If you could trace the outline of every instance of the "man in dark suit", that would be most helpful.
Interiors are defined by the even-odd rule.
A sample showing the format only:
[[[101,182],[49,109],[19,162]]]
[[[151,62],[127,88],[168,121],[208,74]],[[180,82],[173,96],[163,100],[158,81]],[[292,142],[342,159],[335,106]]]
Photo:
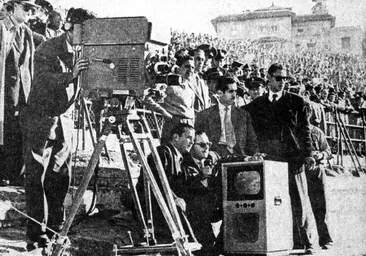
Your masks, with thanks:
[[[242,157],[251,156],[258,152],[258,148],[256,135],[253,129],[250,116],[248,112],[233,105],[235,102],[237,87],[235,80],[232,78],[223,76],[217,79],[216,91],[219,99],[218,104],[211,107],[198,113],[196,118],[196,122],[195,126],[196,130],[205,131],[205,132],[212,142],[212,150],[217,152],[223,158],[230,156],[238,156]]]
[[[80,58],[73,63],[73,24],[80,24],[95,16],[83,9],[72,9],[72,13],[69,12],[65,27],[68,31],[64,34],[43,43],[37,48],[35,55],[35,79],[30,93],[27,107],[21,117],[25,132],[25,148],[24,152],[25,168],[25,190],[27,214],[57,232],[61,230],[64,220],[64,209],[63,204],[69,187],[71,172],[71,143],[74,125],[72,115],[75,100],[77,96],[77,78],[83,70],[88,69],[89,61],[85,58]],[[28,245],[28,250],[35,249],[36,242],[39,247],[47,248],[51,233],[39,224],[29,221],[27,227],[27,236],[30,241]]]
[[[310,170],[314,167],[315,161],[311,154],[312,150],[309,123],[307,119],[307,111],[309,111],[309,106],[300,96],[290,93],[284,92],[284,80],[286,79],[282,65],[276,63],[270,66],[268,72],[269,84],[268,82],[269,93],[265,94],[242,108],[248,110],[252,118],[254,130],[257,136],[260,152],[268,154],[272,159],[277,160],[284,161],[289,163],[289,184],[294,226],[294,238],[295,246],[301,245],[306,246],[306,254],[313,254],[317,238],[316,226],[314,216],[312,211],[308,194],[307,182],[305,172],[305,166]]]
[[[201,250],[194,253],[196,255],[206,255],[208,256],[219,255],[219,248],[215,247],[215,235],[211,223],[215,223],[222,219],[221,211],[222,207],[221,192],[221,178],[215,167],[219,159],[217,152],[210,151],[210,147],[212,144],[205,133],[197,130],[195,137],[195,142],[189,154],[185,154],[183,158],[182,167],[186,176],[185,185],[186,193],[182,196],[187,205],[186,209],[187,215],[197,239],[202,246]]]
[[[189,152],[194,142],[195,132],[194,128],[191,125],[183,123],[179,123],[171,129],[169,142],[165,145],[157,146],[157,152],[160,158],[171,189],[174,194],[175,203],[181,210],[186,211],[186,203],[182,197],[186,194],[186,189],[184,185],[186,177],[181,167],[181,164],[183,160],[183,155]],[[171,234],[160,209],[157,205],[155,198],[153,199],[152,207],[155,230],[157,234],[157,237],[165,241],[165,239],[171,239]],[[152,156],[148,156],[148,163],[160,188],[161,191],[163,191],[156,166]],[[140,195],[142,195],[144,189],[143,178],[144,173],[138,178],[137,189]],[[143,201],[144,197],[141,197]]]
[[[33,73],[33,63],[34,49],[32,32],[25,24],[37,7],[33,1],[19,0],[7,2],[10,13],[10,15],[0,20],[0,138],[0,173],[0,185],[5,185],[9,183],[14,185],[18,185],[22,183],[20,175],[23,164],[22,157],[22,135],[19,116],[27,102],[31,85]]]

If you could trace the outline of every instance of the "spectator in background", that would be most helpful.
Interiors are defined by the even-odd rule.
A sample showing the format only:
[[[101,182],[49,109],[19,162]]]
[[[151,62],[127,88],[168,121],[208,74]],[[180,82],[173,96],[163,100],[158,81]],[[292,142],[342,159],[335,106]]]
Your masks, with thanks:
[[[333,241],[330,235],[327,219],[327,206],[328,200],[326,190],[327,175],[328,173],[326,167],[328,165],[328,161],[332,158],[332,155],[330,147],[327,142],[325,135],[323,131],[317,127],[310,124],[310,128],[312,145],[313,149],[312,154],[316,162],[315,168],[312,170],[306,170],[306,175],[308,187],[309,188],[308,192],[312,208],[316,222],[317,229],[319,237],[319,245],[324,249],[330,249],[333,245]],[[310,111],[308,118],[310,121],[312,115]]]
[[[7,3],[9,15],[0,21],[1,30],[0,31],[0,89],[0,127],[0,132],[3,136],[4,142],[0,149],[0,182],[2,186],[7,184],[18,185],[22,184],[21,171],[23,164],[22,156],[23,148],[23,135],[21,129],[21,122],[20,118],[27,103],[31,87],[33,75],[33,64],[34,48],[32,32],[25,24],[38,7],[33,0],[14,0]]]
[[[47,22],[49,15],[53,10],[53,7],[48,1],[44,0],[36,0],[36,4],[40,6],[35,14],[34,19],[30,20],[28,23],[29,26],[34,33],[33,33],[35,48],[37,48],[42,42],[46,41],[46,36]]]
[[[61,29],[63,25],[63,21],[62,17],[60,13],[54,10],[49,14],[48,21],[48,25],[46,29],[45,35],[47,39],[48,39],[61,35],[64,31]]]
[[[197,48],[194,51],[195,76],[195,78],[196,82],[194,87],[195,97],[194,108],[196,112],[198,112],[208,108],[208,106],[209,108],[211,103],[209,95],[209,89],[207,85],[205,80],[203,78],[203,70],[205,59],[205,54],[203,50]]]

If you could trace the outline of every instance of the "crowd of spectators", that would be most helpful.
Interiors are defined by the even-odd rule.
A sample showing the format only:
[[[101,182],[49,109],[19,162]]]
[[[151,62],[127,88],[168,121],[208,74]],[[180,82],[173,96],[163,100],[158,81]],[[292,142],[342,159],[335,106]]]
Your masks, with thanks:
[[[291,78],[289,85],[293,91],[299,90],[301,94],[306,94],[313,102],[318,102],[322,91],[326,88],[330,102],[330,106],[326,104],[326,110],[336,109],[339,105],[340,109],[359,110],[363,104],[366,97],[365,82],[366,84],[366,67],[365,56],[347,53],[337,53],[310,51],[301,51],[285,52],[274,44],[270,47],[260,44],[256,41],[247,39],[237,40],[231,40],[223,38],[218,38],[208,34],[200,34],[172,31],[170,44],[169,48],[173,53],[182,48],[195,48],[200,45],[207,44],[217,49],[224,49],[226,53],[223,66],[230,70],[232,63],[237,62],[249,65],[252,75],[256,72],[265,79],[265,71],[271,63],[282,63],[286,69],[287,75]]]

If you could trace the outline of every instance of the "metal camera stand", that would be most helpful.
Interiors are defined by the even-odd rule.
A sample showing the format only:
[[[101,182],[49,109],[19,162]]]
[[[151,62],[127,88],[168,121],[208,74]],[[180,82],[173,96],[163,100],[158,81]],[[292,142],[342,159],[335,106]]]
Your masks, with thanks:
[[[106,117],[101,134],[95,147],[84,175],[77,190],[67,218],[64,226],[52,247],[52,256],[62,256],[66,249],[67,240],[67,234],[76,215],[78,209],[82,201],[83,196],[92,177],[109,134],[115,132],[119,141],[123,161],[125,167],[128,172],[129,181],[133,199],[136,209],[137,215],[145,233],[146,243],[135,245],[124,246],[119,248],[115,245],[113,249],[113,255],[156,255],[167,252],[176,252],[180,255],[187,256],[192,255],[191,251],[200,250],[201,246],[198,242],[188,243],[188,237],[185,232],[166,176],[161,161],[153,143],[153,138],[149,127],[145,117],[137,115],[137,110],[122,110],[115,108],[106,112]],[[129,165],[127,151],[125,145],[131,142],[136,152],[147,180],[145,187],[150,187],[155,197],[165,219],[171,233],[174,242],[170,244],[155,244],[155,240],[152,221],[151,210],[148,213],[148,221],[145,220],[140,201],[135,188],[132,182],[132,177]],[[147,156],[144,152],[141,143],[146,141],[148,145],[155,164],[162,187],[162,192],[147,162]],[[189,226],[188,220],[184,218],[188,225]],[[194,238],[193,232],[192,237]]]

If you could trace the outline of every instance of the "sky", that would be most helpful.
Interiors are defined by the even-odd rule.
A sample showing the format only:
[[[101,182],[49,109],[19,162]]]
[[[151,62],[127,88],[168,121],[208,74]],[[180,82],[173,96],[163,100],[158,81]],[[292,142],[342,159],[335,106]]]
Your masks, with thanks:
[[[153,35],[158,38],[151,38],[157,40],[164,38],[169,35],[170,29],[189,32],[201,33],[216,34],[211,22],[211,20],[220,15],[229,14],[239,14],[246,10],[252,11],[256,9],[268,7],[273,3],[277,6],[286,7],[292,7],[292,11],[298,14],[311,14],[311,8],[316,4],[311,0],[103,0],[49,0],[55,7],[60,6],[65,8],[76,7],[81,7],[86,8],[96,13],[100,17],[146,16],[153,25]],[[336,26],[366,26],[366,7],[365,0],[328,0],[327,3],[329,12],[336,17]]]

